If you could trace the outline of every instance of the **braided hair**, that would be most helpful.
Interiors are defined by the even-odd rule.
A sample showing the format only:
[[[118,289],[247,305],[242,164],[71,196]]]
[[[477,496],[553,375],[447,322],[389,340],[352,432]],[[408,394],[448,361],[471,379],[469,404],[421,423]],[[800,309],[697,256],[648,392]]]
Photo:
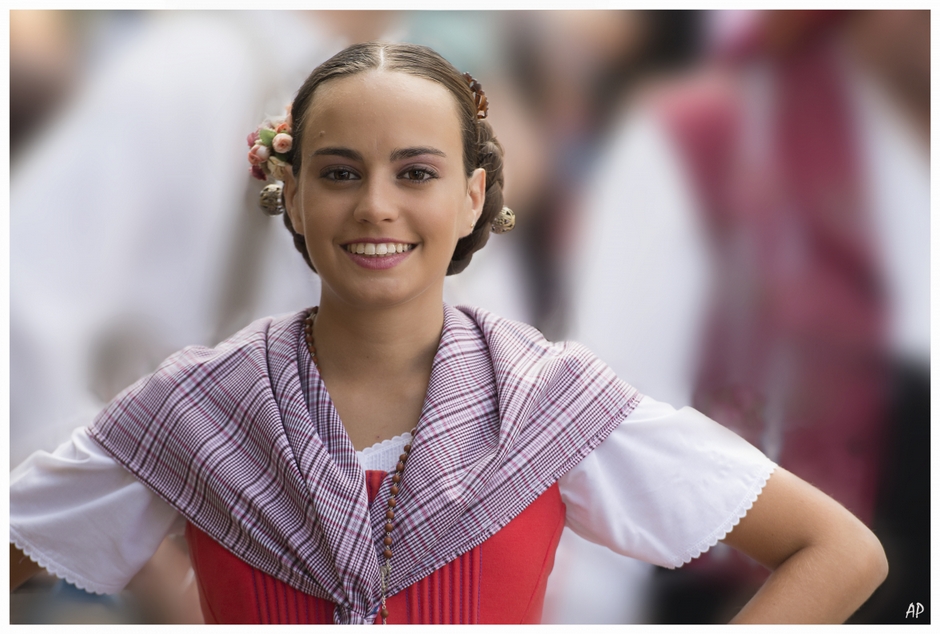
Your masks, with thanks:
[[[447,270],[447,275],[459,273],[466,268],[475,252],[485,245],[489,237],[491,223],[503,207],[503,150],[489,123],[477,114],[485,113],[486,100],[478,83],[463,75],[446,60],[430,48],[413,44],[393,44],[370,42],[353,45],[341,51],[315,69],[300,88],[291,107],[293,122],[292,134],[294,142],[287,155],[294,176],[299,177],[302,158],[301,146],[310,102],[318,87],[329,80],[348,76],[375,69],[406,73],[425,78],[443,85],[455,98],[462,131],[463,162],[467,178],[478,168],[486,170],[486,190],[482,213],[470,234],[458,240]],[[289,216],[285,212],[283,221],[293,237],[294,244],[312,270],[317,271],[310,259],[304,236],[295,230]]]

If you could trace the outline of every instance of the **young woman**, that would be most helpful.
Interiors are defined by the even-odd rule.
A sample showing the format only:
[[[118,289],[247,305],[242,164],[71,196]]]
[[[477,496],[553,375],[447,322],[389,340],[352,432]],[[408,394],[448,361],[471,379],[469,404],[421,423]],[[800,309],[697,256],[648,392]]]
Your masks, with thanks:
[[[323,280],[319,307],[257,322],[213,349],[186,348],[118,397],[94,421],[53,454],[35,454],[11,476],[11,532],[14,586],[41,565],[85,589],[110,593],[123,587],[166,535],[184,525],[207,622],[538,622],[555,548],[565,523],[590,540],[664,566],[680,566],[722,539],[775,571],[737,621],[828,622],[846,619],[884,579],[887,567],[881,546],[871,532],[837,503],[772,463],[752,446],[692,409],[677,410],[638,394],[581,345],[548,343],[533,328],[473,308],[452,308],[442,302],[444,277],[461,271],[492,230],[510,221],[502,203],[502,151],[485,119],[487,104],[480,85],[423,46],[374,44],[352,45],[316,69],[297,93],[290,119],[250,137],[253,172],[282,179],[285,221],[302,255]]]

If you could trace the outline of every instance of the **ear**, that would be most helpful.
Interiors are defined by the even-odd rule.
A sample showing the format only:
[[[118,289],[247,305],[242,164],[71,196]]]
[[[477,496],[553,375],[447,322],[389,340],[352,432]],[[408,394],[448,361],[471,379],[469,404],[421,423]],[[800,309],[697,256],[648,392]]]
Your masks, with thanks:
[[[468,215],[465,227],[469,227],[476,224],[482,214],[483,206],[485,200],[486,182],[486,171],[482,168],[476,168],[468,179],[467,207]],[[462,235],[463,238],[470,234],[472,230],[468,229]]]
[[[303,215],[300,211],[300,207],[297,203],[298,189],[296,180],[291,169],[289,167],[285,172],[283,191],[283,199],[286,211],[296,232],[302,234],[304,233],[303,224]]]

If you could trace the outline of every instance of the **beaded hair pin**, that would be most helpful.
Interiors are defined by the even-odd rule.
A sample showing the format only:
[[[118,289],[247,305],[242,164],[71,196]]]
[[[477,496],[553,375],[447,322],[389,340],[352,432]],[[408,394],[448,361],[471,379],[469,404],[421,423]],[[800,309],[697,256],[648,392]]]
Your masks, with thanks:
[[[479,82],[474,79],[469,73],[464,73],[463,76],[473,93],[477,112],[477,119],[485,119],[488,113],[488,101],[482,88]]]

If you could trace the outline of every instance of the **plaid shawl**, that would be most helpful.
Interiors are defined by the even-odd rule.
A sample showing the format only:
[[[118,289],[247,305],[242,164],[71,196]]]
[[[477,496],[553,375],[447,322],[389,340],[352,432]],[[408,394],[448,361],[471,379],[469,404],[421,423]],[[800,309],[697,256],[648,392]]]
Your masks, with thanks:
[[[189,520],[247,563],[307,593],[335,602],[337,623],[371,623],[380,603],[379,569],[389,485],[386,481],[370,509],[362,467],[306,347],[302,330],[305,311],[291,315],[259,320],[215,348],[189,347],[168,358],[157,370],[120,394],[93,422],[89,433],[106,451]],[[395,545],[389,597],[492,536],[594,448],[634,409],[640,395],[580,344],[547,342],[535,329],[479,309],[445,307],[441,341],[432,366],[429,387],[399,495],[393,536]]]

